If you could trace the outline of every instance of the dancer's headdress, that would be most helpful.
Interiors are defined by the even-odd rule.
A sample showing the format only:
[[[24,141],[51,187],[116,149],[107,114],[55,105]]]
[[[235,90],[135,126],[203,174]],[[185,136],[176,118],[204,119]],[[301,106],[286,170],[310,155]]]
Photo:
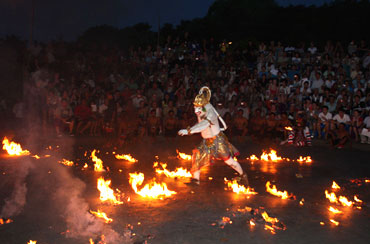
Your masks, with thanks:
[[[211,94],[211,90],[206,86],[205,86],[201,88],[198,95],[195,98],[193,104],[198,107],[202,107],[209,103],[210,102]]]

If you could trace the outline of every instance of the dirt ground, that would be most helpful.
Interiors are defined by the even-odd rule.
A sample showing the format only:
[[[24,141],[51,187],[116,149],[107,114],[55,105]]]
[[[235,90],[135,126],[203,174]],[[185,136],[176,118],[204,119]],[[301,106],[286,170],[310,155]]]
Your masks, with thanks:
[[[260,156],[263,150],[269,150],[269,145],[256,143],[248,140],[242,143],[234,143],[242,154],[238,158],[243,168],[248,172],[250,184],[258,194],[249,196],[236,194],[225,185],[224,178],[230,179],[235,176],[235,172],[220,160],[202,171],[200,186],[186,186],[187,179],[173,179],[154,173],[153,161],[167,162],[169,171],[178,167],[191,168],[191,162],[176,159],[176,149],[188,154],[201,141],[199,136],[168,140],[163,138],[149,139],[116,148],[116,142],[103,138],[88,138],[65,137],[56,139],[40,138],[31,142],[26,138],[20,139],[22,146],[42,158],[38,159],[29,156],[17,157],[10,157],[2,150],[0,158],[0,206],[1,208],[23,182],[27,189],[24,202],[19,204],[19,213],[12,216],[0,216],[12,219],[12,223],[0,225],[0,243],[7,244],[26,243],[30,240],[37,240],[37,244],[89,243],[89,236],[77,233],[72,238],[68,232],[71,225],[70,221],[78,222],[88,214],[87,209],[101,209],[114,221],[109,224],[102,224],[120,235],[125,235],[124,242],[169,244],[178,243],[184,244],[203,243],[367,243],[370,238],[370,214],[369,210],[370,194],[370,183],[366,183],[364,179],[370,179],[370,160],[368,147],[364,146],[341,149],[332,149],[323,142],[316,142],[313,147],[299,148],[284,146],[273,146],[279,156],[295,160],[301,156],[311,156],[313,161],[310,165],[284,161],[278,163],[257,161],[252,162],[246,158],[253,154]],[[157,182],[165,182],[170,190],[178,193],[162,200],[144,198],[134,193],[129,183],[129,173],[143,172],[145,176],[144,184],[155,177]],[[123,204],[114,206],[100,202],[97,187],[97,179],[101,176],[112,181],[111,188],[121,193]],[[340,206],[325,199],[325,189],[352,200],[355,195],[364,202],[354,204],[362,208]],[[295,195],[289,199],[281,199],[266,192],[265,184],[269,181],[282,191]],[[101,172],[94,172],[90,154],[93,149],[99,149],[97,156],[102,159],[104,167],[109,167],[109,171]],[[265,211],[280,221],[272,234],[260,214]],[[115,158],[112,153],[130,153],[139,162],[131,163]],[[72,216],[64,210],[70,205],[69,200],[77,196],[81,207],[73,210]],[[70,167],[57,163],[63,158],[76,162],[74,166]],[[329,205],[343,211],[339,214],[333,214],[328,211]],[[338,190],[331,190],[333,179],[342,187]],[[96,235],[91,237],[96,244],[99,239],[99,233],[94,230]],[[339,221],[338,227],[329,220]],[[90,166],[82,171],[85,162]],[[85,225],[81,223],[82,234]],[[256,224],[251,226],[250,219]],[[299,204],[303,197],[305,202]]]

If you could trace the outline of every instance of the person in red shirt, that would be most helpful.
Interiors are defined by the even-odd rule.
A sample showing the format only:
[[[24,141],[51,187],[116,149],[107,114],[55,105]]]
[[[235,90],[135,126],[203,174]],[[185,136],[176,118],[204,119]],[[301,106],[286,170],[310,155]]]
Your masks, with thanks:
[[[76,121],[77,126],[76,129],[76,133],[79,134],[83,134],[91,125],[92,112],[90,106],[88,106],[86,99],[82,99],[81,104],[75,107],[74,114]]]

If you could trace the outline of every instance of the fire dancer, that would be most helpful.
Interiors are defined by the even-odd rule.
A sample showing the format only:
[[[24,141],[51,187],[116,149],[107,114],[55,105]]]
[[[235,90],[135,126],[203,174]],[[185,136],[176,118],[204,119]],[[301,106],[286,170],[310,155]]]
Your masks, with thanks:
[[[198,120],[198,123],[192,127],[188,127],[187,129],[181,129],[178,133],[180,136],[189,135],[197,133],[201,133],[203,140],[197,148],[193,150],[192,161],[192,170],[191,168],[192,177],[191,184],[199,185],[200,181],[200,174],[201,168],[207,165],[212,161],[216,159],[221,159],[232,168],[239,173],[240,176],[236,178],[242,185],[249,186],[247,174],[243,170],[239,163],[234,160],[233,157],[238,155],[239,151],[229,142],[223,131],[227,129],[226,124],[214,107],[210,104],[211,92],[208,87],[202,87],[199,92],[194,101],[194,110]],[[219,123],[219,119],[224,127],[220,128]]]

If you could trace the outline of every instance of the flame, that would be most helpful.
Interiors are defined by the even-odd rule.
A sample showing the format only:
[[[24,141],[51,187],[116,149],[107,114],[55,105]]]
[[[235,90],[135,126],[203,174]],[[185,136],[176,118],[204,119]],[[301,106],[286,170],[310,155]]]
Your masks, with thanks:
[[[370,180],[366,179],[365,182],[366,183],[370,183]]]
[[[328,198],[331,203],[335,203],[339,204],[339,203],[343,205],[343,206],[350,207],[355,204],[353,203],[355,202],[350,201],[344,196],[339,196],[339,198],[338,199],[334,192],[329,193],[326,189],[325,192],[326,198]]]
[[[266,224],[265,225],[265,230],[270,230],[271,234],[276,234],[275,229],[272,227]]]
[[[36,244],[37,242],[38,241],[34,241],[30,240],[27,244]]]
[[[292,194],[288,195],[288,192],[286,191],[282,192],[277,190],[276,186],[274,185],[273,184],[271,189],[270,186],[271,183],[268,181],[266,184],[266,191],[273,195],[277,196],[283,199],[285,199],[290,198],[295,196]]]
[[[177,154],[177,158],[188,161],[192,160],[192,156],[178,151],[177,149],[176,151],[178,155]]]
[[[71,161],[65,159],[62,159],[62,161],[59,161],[57,162],[65,165],[68,166],[72,166],[75,164],[73,163],[75,162]]]
[[[284,127],[285,130],[292,131],[294,129],[292,127],[288,126],[289,127]]]
[[[111,183],[111,180],[109,180],[105,181],[103,177],[100,177],[98,180],[97,187],[100,192],[100,200],[103,202],[108,201],[115,205],[119,204],[123,204],[123,202],[119,201],[116,197],[113,190],[109,187]]]
[[[8,218],[5,222],[4,219],[0,218],[0,225],[8,224],[13,222],[13,220],[9,219]]]
[[[257,159],[259,158],[255,156],[257,155],[251,155],[249,159],[253,161],[259,160]]]
[[[348,200],[347,198],[343,196],[339,196],[339,202],[344,206],[350,207],[351,206],[354,204],[353,202]]]
[[[134,158],[129,154],[125,154],[121,155],[118,154],[116,155],[115,156],[116,159],[124,160],[128,161],[132,163],[138,162],[138,160]]]
[[[333,180],[332,187],[334,189],[340,189],[340,186],[334,181]]]
[[[92,161],[95,162],[94,167],[94,171],[100,172],[105,171],[103,168],[103,162],[100,158],[96,157],[96,150],[94,149],[91,154]]]
[[[298,162],[303,163],[311,163],[312,161],[311,156],[304,157],[300,156],[299,159],[297,159]]]
[[[7,151],[8,154],[12,156],[17,156],[28,155],[31,153],[27,150],[23,150],[20,144],[13,142],[9,142],[9,140],[5,137],[4,136],[3,143],[3,149]]]
[[[339,224],[339,222],[332,219],[330,219],[330,222],[334,223],[337,227]]]
[[[276,218],[271,217],[268,215],[266,211],[265,211],[261,213],[262,216],[265,221],[271,223],[271,224],[275,224],[280,221]]]
[[[88,168],[88,164],[86,162],[85,165],[83,167],[84,169]]]
[[[92,239],[91,237],[89,240],[89,242],[90,244],[94,244],[93,240]]]
[[[137,186],[142,184],[144,180],[144,174],[142,173],[130,173],[129,183],[130,183],[135,193],[143,197],[147,197],[157,199],[162,199],[165,197],[169,197],[174,194],[176,194],[176,192],[168,189],[166,184],[164,183],[159,184],[154,181],[154,180],[147,184],[140,190],[138,190]]]
[[[160,174],[164,174],[168,177],[173,178],[183,177],[184,178],[191,178],[192,176],[192,174],[188,171],[185,169],[181,167],[175,169],[175,171],[169,171],[166,169],[167,165],[168,164],[162,163],[160,163],[163,169],[159,169],[159,168],[156,169],[156,173]],[[159,164],[155,162],[153,166],[154,167],[155,167]]]
[[[326,189],[325,192],[325,193],[327,200],[328,198],[330,202],[333,203],[337,203],[338,201],[337,197],[336,197],[335,193],[331,192],[333,193],[329,193]]]
[[[331,206],[328,208],[329,211],[335,214],[338,214],[343,212],[339,210],[338,209]]]
[[[320,225],[325,225],[325,223],[324,222],[320,222]]]
[[[114,220],[112,219],[107,217],[106,213],[105,213],[100,210],[96,211],[98,212],[90,210],[90,214],[91,213],[97,217],[100,218],[104,219],[105,223],[110,223]]]
[[[364,201],[360,200],[355,194],[354,199],[355,201],[361,203]]]
[[[250,220],[249,222],[250,226],[255,226],[256,225],[253,220]]]
[[[299,203],[300,205],[304,205],[304,199],[303,197]]]
[[[36,155],[31,156],[35,158],[37,159],[40,159],[40,156]]]
[[[248,187],[246,188],[245,186],[241,185],[238,184],[237,180],[230,181],[225,178],[224,180],[226,185],[227,184],[229,188],[231,188],[233,191],[234,192],[238,194],[253,195],[255,195],[259,193],[255,192],[253,188]]]

